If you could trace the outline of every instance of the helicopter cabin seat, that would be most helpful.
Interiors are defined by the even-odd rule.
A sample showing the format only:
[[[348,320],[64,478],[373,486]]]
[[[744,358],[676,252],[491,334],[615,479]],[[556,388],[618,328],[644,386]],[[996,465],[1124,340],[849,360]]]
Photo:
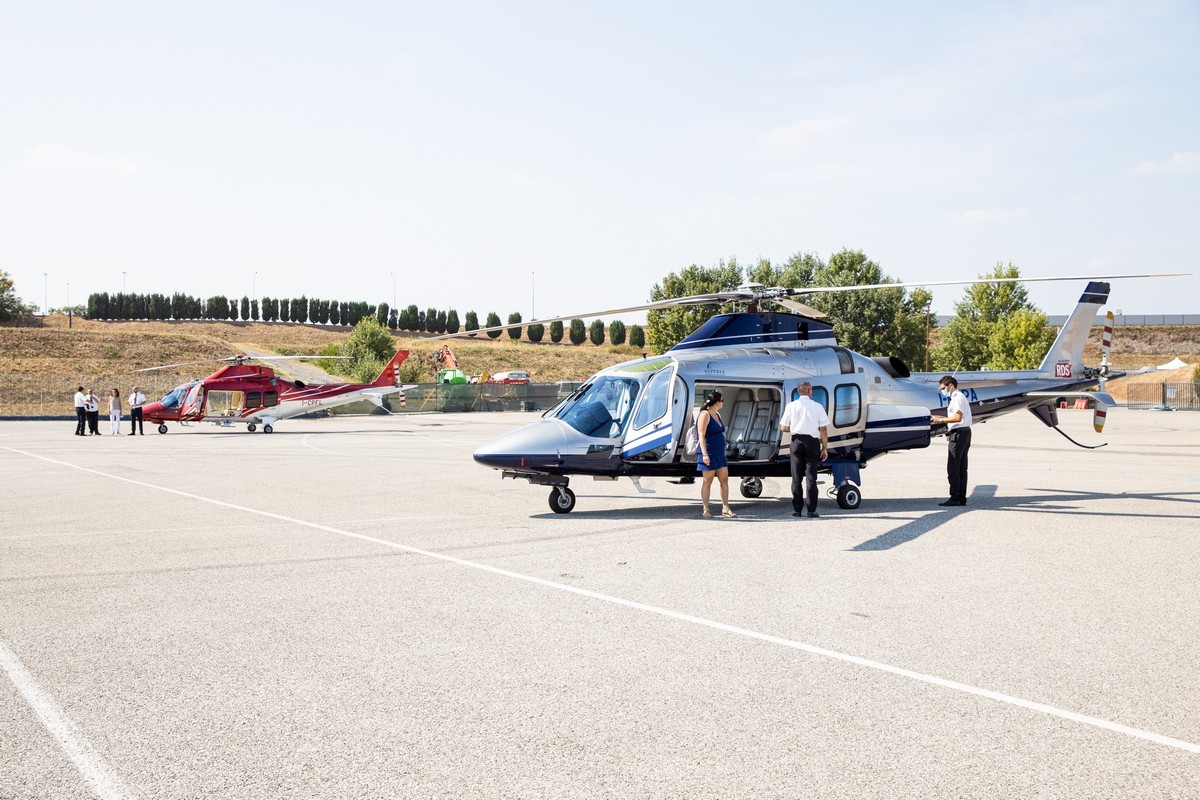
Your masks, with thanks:
[[[745,458],[745,445],[753,419],[755,407],[755,396],[752,390],[745,388],[737,390],[728,420],[726,432],[726,447],[727,457],[732,459]]]
[[[776,393],[766,387],[757,390],[757,399],[754,405],[750,428],[746,439],[747,457],[759,459],[771,458],[775,455],[771,450],[777,451],[779,438],[777,432],[777,427],[779,416],[779,403]]]

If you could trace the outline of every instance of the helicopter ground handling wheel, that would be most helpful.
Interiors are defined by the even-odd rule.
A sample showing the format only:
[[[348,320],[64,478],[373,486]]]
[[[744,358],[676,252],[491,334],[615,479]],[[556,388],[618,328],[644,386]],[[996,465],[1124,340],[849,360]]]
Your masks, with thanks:
[[[273,427],[270,423],[263,425],[263,433],[269,434],[273,432]]]
[[[247,431],[251,433],[255,431],[257,427],[255,423],[248,423],[247,427]]]
[[[565,486],[556,486],[552,488],[548,500],[550,508],[556,513],[561,514],[569,513],[575,507],[576,501],[576,495],[572,490]]]
[[[160,434],[165,434],[169,431],[165,424],[160,424],[157,429]]]
[[[753,499],[758,498],[762,495],[763,489],[763,482],[761,478],[757,477],[746,477],[741,480],[740,487],[740,491],[743,497]]]
[[[845,483],[837,488],[836,494],[836,498],[838,506],[843,509],[853,510],[859,507],[862,499],[861,492],[858,486],[850,483]]]

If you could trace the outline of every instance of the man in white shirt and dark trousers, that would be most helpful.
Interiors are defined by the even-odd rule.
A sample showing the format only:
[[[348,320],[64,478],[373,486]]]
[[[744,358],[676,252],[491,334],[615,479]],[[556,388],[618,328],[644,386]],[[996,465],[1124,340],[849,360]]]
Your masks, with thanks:
[[[940,389],[949,396],[946,416],[931,416],[931,423],[947,423],[948,453],[947,469],[950,493],[950,498],[938,505],[943,506],[965,506],[967,501],[968,452],[971,444],[972,411],[965,396],[958,388],[957,380],[952,375],[945,375],[939,382]]]
[[[84,392],[84,387],[80,386],[74,396],[75,408],[77,416],[77,425],[75,435],[81,436],[85,435],[86,423],[86,396]]]
[[[805,490],[808,496],[807,517],[817,518],[817,472],[820,462],[826,459],[828,454],[828,431],[829,419],[823,406],[811,399],[812,385],[806,381],[798,385],[799,396],[785,407],[780,422],[782,432],[791,434],[790,455],[792,490],[793,516],[801,517],[805,506]]]
[[[135,433],[144,435],[143,424],[143,411],[142,407],[146,401],[146,397],[137,386],[133,387],[130,399],[131,411],[130,415],[131,419],[131,432],[127,435],[135,435]]]

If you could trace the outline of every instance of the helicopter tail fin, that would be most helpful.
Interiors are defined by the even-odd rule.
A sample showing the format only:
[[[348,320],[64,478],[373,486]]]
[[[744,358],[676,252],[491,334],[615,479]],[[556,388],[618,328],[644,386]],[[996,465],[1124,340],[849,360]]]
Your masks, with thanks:
[[[401,381],[399,372],[400,366],[407,358],[411,353],[407,350],[400,348],[384,368],[380,374],[372,384],[374,386],[401,386]]]
[[[1083,359],[1083,350],[1099,310],[1108,300],[1111,285],[1105,282],[1091,281],[1087,286],[1081,296],[1078,304],[1059,333],[1039,368],[1040,372],[1049,373],[1057,377],[1068,377],[1081,374],[1084,368]],[[1066,363],[1070,365],[1070,374],[1064,375]]]

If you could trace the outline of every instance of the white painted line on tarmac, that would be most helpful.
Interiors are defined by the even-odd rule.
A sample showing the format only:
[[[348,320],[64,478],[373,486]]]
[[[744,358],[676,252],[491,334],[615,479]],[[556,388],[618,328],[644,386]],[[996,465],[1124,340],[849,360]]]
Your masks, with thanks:
[[[350,531],[243,506],[88,468],[1,445],[0,450],[6,450],[60,466],[238,511],[257,515],[458,565],[632,609],[835,660],[1049,715],[1188,752],[1200,754],[1200,744],[1189,742],[1041,703],[880,662],[699,617],[516,572]]]
[[[0,664],[9,678],[48,731],[53,735],[95,794],[103,800],[126,800],[134,797],[67,717],[51,696],[38,684],[19,659],[4,642],[0,640]]]

